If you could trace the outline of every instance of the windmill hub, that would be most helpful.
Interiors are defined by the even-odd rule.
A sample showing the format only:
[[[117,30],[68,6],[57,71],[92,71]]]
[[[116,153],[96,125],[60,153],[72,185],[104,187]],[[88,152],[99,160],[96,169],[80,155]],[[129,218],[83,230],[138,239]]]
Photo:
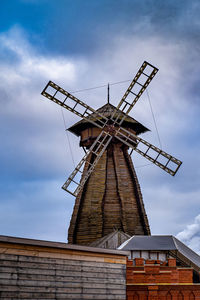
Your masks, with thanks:
[[[104,128],[104,130],[110,134],[110,135],[115,136],[115,134],[118,128],[113,124],[109,125],[106,125]]]

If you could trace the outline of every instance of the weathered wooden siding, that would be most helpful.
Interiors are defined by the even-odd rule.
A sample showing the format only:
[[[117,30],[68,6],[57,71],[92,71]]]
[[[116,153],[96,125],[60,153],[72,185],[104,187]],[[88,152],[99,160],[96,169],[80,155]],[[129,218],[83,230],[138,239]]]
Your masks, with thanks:
[[[117,251],[108,250],[104,250],[88,247],[74,246],[68,247],[67,245],[62,247],[63,243],[49,243],[49,247],[42,245],[43,243],[39,241],[33,245],[29,244],[25,244],[2,242],[0,236],[0,299],[103,299],[126,299],[126,256]]]
[[[113,232],[115,229],[120,230],[130,235],[150,235],[150,230],[137,177],[127,147],[120,142],[113,140],[99,160],[94,171],[90,176],[83,189],[79,194],[76,199],[72,216],[68,232],[68,239],[69,243],[83,245],[88,245],[105,236]],[[94,160],[92,155],[87,159],[91,164]],[[84,176],[87,170],[86,166],[82,175]]]

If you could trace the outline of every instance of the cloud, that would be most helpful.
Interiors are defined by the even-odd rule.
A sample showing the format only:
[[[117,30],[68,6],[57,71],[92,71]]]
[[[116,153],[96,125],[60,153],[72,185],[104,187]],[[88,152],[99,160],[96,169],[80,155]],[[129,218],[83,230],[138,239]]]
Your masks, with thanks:
[[[74,83],[77,71],[74,63],[69,57],[65,58],[64,56],[50,57],[39,54],[29,43],[26,36],[23,30],[16,26],[6,33],[1,33],[0,37],[1,47],[1,53],[9,52],[10,54],[5,61],[1,59],[1,86],[6,81],[12,86],[19,83],[25,85],[32,83],[37,84],[42,80],[49,78],[52,78],[52,80],[61,80]],[[80,60],[78,64],[81,64]]]
[[[56,200],[62,202],[65,197],[71,201],[64,204],[68,213],[72,208],[72,198],[60,194],[60,187],[74,168],[66,138],[60,108],[39,94],[50,79],[69,91],[78,90],[86,88],[133,78],[135,74],[145,59],[160,69],[148,89],[164,150],[184,161],[183,165],[175,177],[171,177],[152,164],[142,168],[138,166],[149,164],[146,160],[134,153],[133,158],[139,178],[153,234],[175,234],[194,218],[199,208],[199,171],[200,159],[197,153],[199,149],[199,103],[195,92],[198,87],[197,77],[200,71],[199,55],[194,40],[192,46],[185,40],[173,41],[155,32],[147,37],[127,33],[121,34],[115,33],[107,44],[91,56],[78,57],[50,54],[46,56],[30,43],[24,31],[14,26],[10,31],[0,35],[1,46],[0,77],[1,102],[4,104],[1,113],[1,139],[3,143],[1,151],[2,181],[6,187],[7,207],[3,203],[1,211],[8,212],[12,206],[13,198],[19,203],[20,211],[14,206],[11,218],[14,224],[19,222],[19,211],[21,216],[20,229],[27,221],[27,216],[34,208],[34,201],[31,197],[31,207],[22,208],[26,200],[32,193],[41,212],[34,213],[32,221],[40,215],[39,224],[46,228],[46,237],[50,238],[47,224],[52,222],[53,217],[56,223],[59,218],[64,218],[63,208],[59,206],[55,214],[53,206],[57,206]],[[130,114],[152,130],[142,137],[157,146],[158,142],[146,94],[144,93]],[[74,94],[79,98],[96,109],[106,103],[107,88],[94,90]],[[111,102],[116,106],[130,83],[119,85],[112,85],[110,90]],[[70,135],[71,144],[76,162],[82,157],[82,153],[78,146],[77,138]],[[68,112],[64,111],[67,127],[79,120]],[[32,231],[31,226],[26,230],[27,234],[39,236],[39,226]],[[8,193],[9,189],[17,190],[17,197]],[[69,222],[70,212],[63,222]],[[42,213],[46,218],[45,226],[42,220]],[[45,228],[40,237],[45,238]],[[29,188],[23,187],[25,182]],[[9,232],[13,232],[15,225]],[[52,197],[55,202],[51,202]]]
[[[200,214],[196,216],[194,220],[194,223],[192,224],[187,225],[185,229],[177,234],[176,237],[186,244],[195,251],[199,254],[200,254]]]
[[[36,53],[35,49],[28,42],[22,30],[15,27],[7,33],[0,34],[1,50],[12,52],[12,60],[9,56],[8,60],[1,60],[0,77],[1,102],[3,103],[3,108],[1,111],[1,137],[4,142],[4,147],[2,155],[2,165],[7,169],[4,162],[12,161],[14,169],[13,174],[19,171],[27,175],[35,172],[36,168],[41,172],[40,167],[35,165],[35,161],[40,161],[39,165],[46,169],[46,173],[50,172],[51,167],[58,170],[57,165],[61,168],[66,152],[62,150],[66,145],[66,139],[60,109],[47,104],[48,101],[43,98],[40,93],[50,79],[54,80],[57,82],[66,81],[71,84],[76,81],[77,74],[76,65],[71,59],[63,57],[45,57]],[[58,132],[58,128],[63,129],[56,135],[55,133],[53,142],[50,132]],[[54,158],[56,153],[60,158],[54,164]],[[60,138],[65,142],[59,143]],[[58,112],[57,117],[54,116],[56,111]],[[51,125],[51,131],[47,128]],[[81,66],[81,60],[79,64]]]
[[[7,32],[0,34],[0,82],[1,102],[0,123],[1,155],[0,160],[1,170],[0,199],[1,215],[0,219],[1,234],[44,239],[66,241],[67,229],[73,205],[73,198],[60,188],[73,168],[73,164],[69,145],[67,140],[60,107],[55,106],[40,94],[42,90],[50,79],[59,83],[68,82],[72,88],[77,79],[77,74],[81,74],[84,63],[81,59],[75,62],[71,58],[59,56],[53,57],[45,56],[37,52],[36,48],[30,44],[24,31],[16,26]],[[75,144],[75,139],[77,144],[77,138],[71,136],[71,142],[72,152],[80,156],[80,149]],[[72,117],[69,115],[65,118],[66,126],[70,126]],[[79,68],[77,71],[77,63]]]
[[[42,40],[48,53],[70,53],[70,55],[83,55],[89,59],[98,52],[100,53],[104,51],[105,47],[109,48],[109,44],[114,36],[129,36],[131,38],[137,36],[144,40],[153,35],[163,36],[166,40],[170,40],[176,43],[186,39],[191,42],[196,39],[199,39],[199,19],[200,5],[198,0],[189,1],[185,0],[181,1],[181,6],[179,1],[168,0],[164,2],[161,0],[142,0],[144,1],[135,0],[113,1],[102,0],[101,2],[84,0],[73,2],[60,1],[58,6],[50,5],[45,7],[46,14],[40,16],[40,20]]]

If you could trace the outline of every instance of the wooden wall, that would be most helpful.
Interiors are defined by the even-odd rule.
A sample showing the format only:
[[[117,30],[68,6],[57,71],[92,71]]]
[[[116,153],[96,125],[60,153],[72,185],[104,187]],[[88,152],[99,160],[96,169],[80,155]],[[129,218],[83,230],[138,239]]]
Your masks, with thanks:
[[[126,300],[126,252],[73,245],[68,245],[63,243],[47,242],[7,237],[0,236],[0,299],[96,299],[117,299]]]

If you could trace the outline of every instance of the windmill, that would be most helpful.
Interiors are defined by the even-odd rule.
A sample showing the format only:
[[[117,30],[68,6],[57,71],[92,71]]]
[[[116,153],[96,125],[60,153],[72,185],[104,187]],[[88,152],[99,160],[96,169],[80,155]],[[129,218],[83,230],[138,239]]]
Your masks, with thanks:
[[[128,148],[132,149],[171,175],[174,176],[181,165],[181,161],[172,156],[138,136],[142,131],[134,128],[144,126],[135,120],[135,124],[132,128],[130,124],[132,121],[128,115],[153,78],[157,74],[158,69],[149,63],[144,61],[116,108],[110,105],[105,108],[110,111],[105,113],[105,109],[94,110],[94,109],[51,81],[49,81],[41,94],[49,99],[82,118],[87,124],[91,124],[91,128],[95,128],[95,134],[89,136],[84,144],[82,133],[80,134],[82,139],[82,144],[86,149],[86,153],[64,184],[62,188],[77,198],[69,230],[69,242],[74,243],[87,244],[109,233],[116,222],[118,228],[130,234],[150,234],[147,217],[146,216],[138,182],[132,163],[127,155]],[[118,205],[118,210],[110,220],[111,210],[109,207],[109,213],[106,214],[103,200],[99,202],[97,212],[93,211],[92,203],[90,202],[90,209],[87,201],[91,201],[83,199],[86,193],[86,188],[97,170],[100,171],[103,159],[108,151],[109,147],[114,144],[119,146],[123,153],[123,157],[126,161],[126,169],[129,169],[136,186],[134,193],[138,208],[137,212],[130,208],[130,203],[126,206],[121,199]],[[135,215],[136,219],[138,214],[140,220],[137,226],[131,222],[131,215],[132,211]],[[93,184],[100,184],[101,177],[98,177],[93,179]],[[94,197],[94,188],[92,188],[92,193],[89,198]],[[125,162],[122,162],[121,169],[125,168]],[[103,184],[108,180],[104,177]],[[98,186],[96,186],[96,192],[98,195]],[[112,157],[115,161],[119,159]],[[135,226],[141,229],[134,229]],[[126,189],[131,189],[128,185]],[[123,176],[118,174],[115,176]],[[88,231],[85,229],[89,227]]]

